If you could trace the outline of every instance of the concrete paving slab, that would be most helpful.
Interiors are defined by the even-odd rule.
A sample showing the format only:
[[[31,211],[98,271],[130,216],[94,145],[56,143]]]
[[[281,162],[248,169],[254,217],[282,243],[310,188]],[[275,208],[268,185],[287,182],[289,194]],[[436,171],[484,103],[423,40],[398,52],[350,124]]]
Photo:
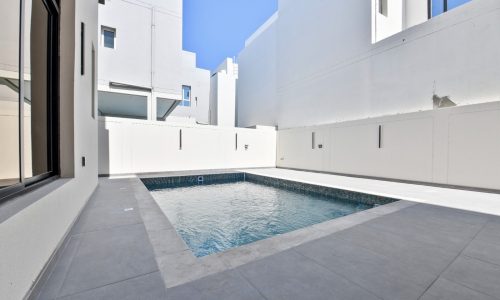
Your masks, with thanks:
[[[305,257],[292,250],[288,250],[277,255],[266,258],[237,268],[243,275],[256,288],[263,294],[266,299],[374,299],[378,299],[377,297],[352,282]]]
[[[243,300],[265,299],[253,286],[236,271],[230,271],[208,276],[204,278],[182,286],[174,288],[168,290],[167,299],[172,300],[181,300],[190,299],[194,300],[198,299],[211,300],[230,300],[234,299]]]
[[[416,299],[426,290],[426,286],[417,285],[418,282],[427,282],[429,278],[436,277],[429,274],[407,269],[388,258],[366,249],[349,243],[341,239],[335,238],[334,234],[333,236],[329,237],[297,247],[296,251],[327,268],[333,272],[339,274],[383,299]]]
[[[442,278],[439,278],[433,285],[420,299],[421,300],[481,300],[495,300],[496,298],[483,294],[458,284]]]
[[[457,259],[446,271],[443,275],[444,278],[462,285],[474,290],[491,296],[496,298],[500,298],[500,266],[491,264],[468,257],[462,256]]]
[[[135,300],[140,299],[149,300],[166,299],[166,291],[161,283],[163,281],[159,272],[152,273],[105,286],[81,293],[60,298],[66,300],[85,300],[89,299],[96,300]]]
[[[81,242],[70,267],[60,291],[59,296],[65,296],[92,289],[124,280],[153,272],[158,270],[156,263],[154,254],[151,247],[143,224],[121,226],[113,229],[96,231],[80,236]]]

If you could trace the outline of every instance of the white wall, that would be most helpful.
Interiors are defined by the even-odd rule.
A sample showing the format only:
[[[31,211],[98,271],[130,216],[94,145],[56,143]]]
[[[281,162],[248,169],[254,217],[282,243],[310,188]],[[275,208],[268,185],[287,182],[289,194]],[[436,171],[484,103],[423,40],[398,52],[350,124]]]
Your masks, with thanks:
[[[239,78],[237,84],[237,123],[239,126],[246,127],[262,124],[273,126],[277,126],[277,97],[276,90],[277,84],[276,80],[277,64],[276,50],[277,42],[277,30],[276,21],[279,14],[274,14],[267,23],[262,26],[260,31],[247,42],[246,46],[239,55],[238,59],[239,67]]]
[[[500,189],[500,140],[497,135],[500,130],[500,102],[481,104],[376,118],[311,127],[287,129],[278,131],[278,166],[282,167],[396,179],[494,189]],[[381,146],[379,150],[378,127],[382,125]],[[316,134],[315,150],[312,146],[312,131]],[[321,143],[323,148],[318,148]]]
[[[171,117],[167,118],[167,122],[174,118],[173,117],[180,117],[191,118],[198,122],[205,124],[209,124],[209,106],[210,84],[210,71],[202,69],[196,68],[196,54],[191,52],[183,51],[182,60],[182,75],[181,79],[182,85],[191,86],[191,107],[185,107],[179,106],[172,112]]]
[[[222,64],[217,69],[211,77],[210,87],[212,90],[210,96],[210,124],[225,127],[236,127],[236,83],[238,79],[238,70],[239,66],[230,58],[226,58]]]
[[[48,192],[33,191],[21,197],[39,197],[35,202],[3,222],[0,227],[0,265],[0,294],[2,299],[22,299],[28,292],[51,256],[57,248],[97,185],[97,122],[91,116],[91,44],[97,45],[97,1],[61,1],[61,37],[60,41],[61,59],[61,95],[60,99],[61,119],[60,145],[61,155],[61,174],[64,179]],[[80,55],[80,24],[83,20],[86,24],[86,74],[81,77],[79,67]],[[83,168],[80,162],[83,155],[87,157],[87,166]]]
[[[449,97],[459,105],[478,103],[498,100],[500,95],[500,72],[500,57],[497,52],[500,47],[500,2],[493,0],[475,0],[372,45],[372,1],[361,0],[343,1],[339,0],[325,1],[319,0],[303,1],[281,0],[279,4],[279,17],[276,22],[276,95],[276,110],[269,109],[239,110],[240,125],[249,125],[249,119],[253,124],[278,125],[282,128],[321,124],[433,109],[432,93]],[[239,58],[241,79],[238,84],[239,107],[247,107],[259,102],[261,98],[255,90],[261,90],[261,81],[245,80],[259,74],[262,67],[261,57],[268,58],[274,45],[263,41],[269,37],[262,33],[242,53]],[[253,47],[262,39],[261,47]]]
[[[262,167],[274,167],[276,163],[276,131],[272,128],[247,129],[237,128],[224,128],[212,126],[186,125],[168,125],[163,122],[153,122],[113,118],[101,118],[99,124],[99,173],[105,175],[142,173],[187,170]],[[179,149],[179,133],[182,129],[182,150]],[[238,134],[238,149],[236,149],[236,134]],[[248,151],[244,146],[248,144]]]

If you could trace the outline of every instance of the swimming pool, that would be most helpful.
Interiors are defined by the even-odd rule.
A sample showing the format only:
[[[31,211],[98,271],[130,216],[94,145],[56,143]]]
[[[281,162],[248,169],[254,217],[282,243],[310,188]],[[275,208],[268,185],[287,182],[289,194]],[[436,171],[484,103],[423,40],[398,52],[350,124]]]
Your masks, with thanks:
[[[296,183],[289,183],[268,178],[261,178],[246,176],[233,176],[228,179],[204,180],[207,176],[191,178],[177,181],[171,180],[163,183],[145,182],[156,202],[188,246],[197,257],[201,257],[220,252],[243,245],[351,214],[371,208],[379,202],[391,202],[391,200],[368,201],[361,196],[359,202],[348,199],[341,194],[335,196],[322,192],[320,187],[315,190],[313,186]]]

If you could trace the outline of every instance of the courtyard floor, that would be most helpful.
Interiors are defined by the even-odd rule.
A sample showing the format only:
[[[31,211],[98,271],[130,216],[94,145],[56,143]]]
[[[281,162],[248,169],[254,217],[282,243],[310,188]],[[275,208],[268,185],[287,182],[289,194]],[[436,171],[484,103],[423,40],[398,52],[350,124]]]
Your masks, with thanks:
[[[32,299],[482,299],[500,299],[500,216],[500,194],[467,191],[278,169],[260,169],[246,172],[365,192],[404,199],[397,202],[259,242],[202,259],[195,258],[175,233],[174,229],[138,178],[102,178],[97,189],[32,294]],[[179,175],[173,172],[164,176]]]

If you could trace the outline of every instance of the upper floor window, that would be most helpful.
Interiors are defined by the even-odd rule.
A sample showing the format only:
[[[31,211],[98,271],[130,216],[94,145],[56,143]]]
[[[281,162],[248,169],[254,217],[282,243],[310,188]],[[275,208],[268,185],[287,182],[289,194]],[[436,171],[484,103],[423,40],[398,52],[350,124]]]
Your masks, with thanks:
[[[102,40],[104,47],[112,49],[115,49],[116,29],[111,28],[102,26]]]
[[[191,105],[191,87],[189,86],[182,86],[182,99],[181,106],[190,107]]]
[[[430,17],[434,17],[448,11],[464,4],[473,0],[429,0],[430,4]]]

